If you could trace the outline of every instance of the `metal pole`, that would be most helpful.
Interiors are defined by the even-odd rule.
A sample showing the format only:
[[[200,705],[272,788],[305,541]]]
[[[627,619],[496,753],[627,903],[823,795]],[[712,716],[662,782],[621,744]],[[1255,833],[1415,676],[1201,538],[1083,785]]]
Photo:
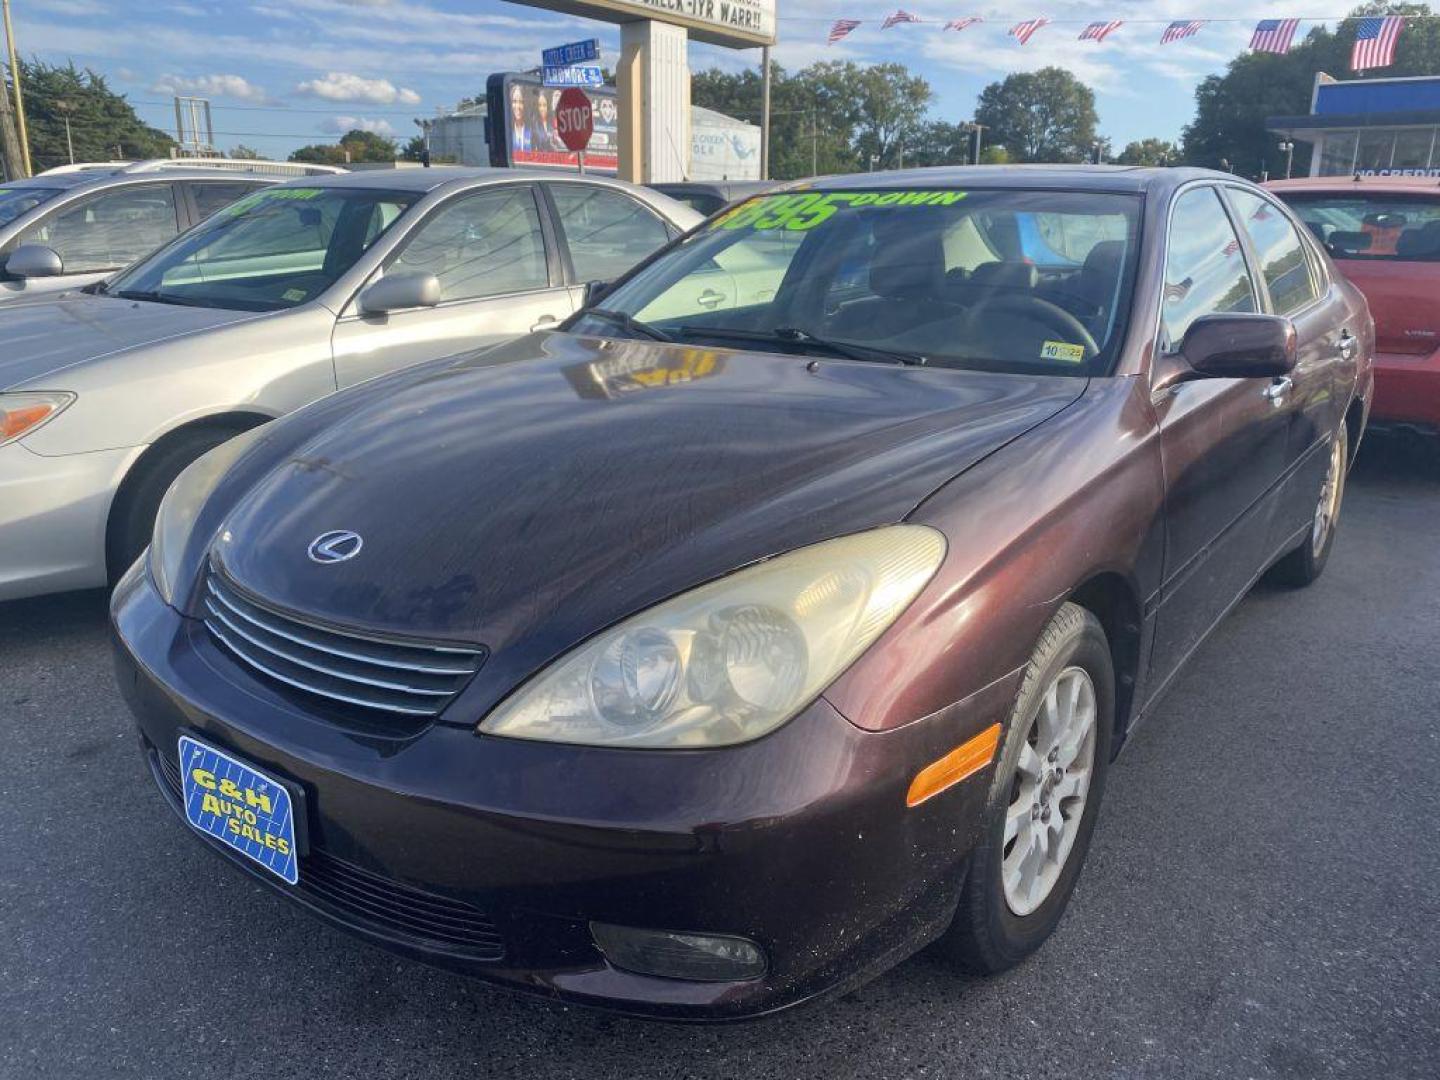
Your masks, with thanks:
[[[976,137],[975,146],[975,164],[978,166],[981,162],[981,153],[983,138],[984,125],[975,124]]]
[[[761,120],[760,179],[766,181],[770,180],[770,141],[771,119],[771,79],[770,46],[762,46],[762,87]]]
[[[68,156],[70,164],[74,164],[75,160],[69,112],[66,112],[63,116],[65,126]]]
[[[33,172],[24,107],[21,70],[18,61],[17,50],[10,11],[10,0],[0,0],[0,10],[3,10],[3,19],[8,47],[9,62],[14,94],[14,109],[17,125],[24,176],[30,176]]]
[[[818,175],[818,123],[816,110],[812,107],[811,113],[812,123],[812,163],[811,176]]]

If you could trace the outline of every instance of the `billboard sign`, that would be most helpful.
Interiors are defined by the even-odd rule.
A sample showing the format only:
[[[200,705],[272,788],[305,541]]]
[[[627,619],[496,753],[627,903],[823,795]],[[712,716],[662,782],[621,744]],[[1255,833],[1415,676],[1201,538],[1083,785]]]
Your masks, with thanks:
[[[603,71],[600,66],[579,65],[575,66],[556,67],[548,66],[543,68],[542,84],[547,87],[600,87],[604,85]]]
[[[708,43],[737,48],[774,44],[776,40],[776,0],[523,0],[528,5],[613,23],[622,23],[651,20],[685,27],[692,38]]]
[[[599,39],[588,39],[542,50],[542,67],[565,67],[600,60]]]
[[[490,164],[499,167],[530,167],[578,169],[579,155],[567,148],[558,128],[558,115],[562,90],[544,86],[533,76],[498,72],[487,79],[487,111],[491,119]],[[618,172],[618,110],[614,88],[602,87],[589,92],[592,108],[592,134],[585,152],[585,170],[600,173]]]

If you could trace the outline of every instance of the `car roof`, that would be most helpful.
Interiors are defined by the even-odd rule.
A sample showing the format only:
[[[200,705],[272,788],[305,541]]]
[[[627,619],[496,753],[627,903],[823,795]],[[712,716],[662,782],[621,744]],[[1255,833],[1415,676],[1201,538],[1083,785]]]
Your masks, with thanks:
[[[1062,164],[949,166],[822,177],[801,185],[789,185],[790,189],[809,186],[826,190],[868,189],[873,190],[937,185],[980,188],[1055,189],[1104,192],[1141,193],[1167,191],[1191,180],[1212,179],[1249,183],[1235,174],[1188,167],[1162,167]]]
[[[1424,192],[1440,196],[1440,180],[1432,176],[1345,176],[1311,177],[1272,181],[1265,184],[1266,188],[1280,193],[1302,191],[1333,193],[1349,193],[1362,190]]]
[[[467,180],[474,181],[524,179],[586,182],[623,187],[631,187],[611,177],[553,170],[482,167],[435,166],[430,168],[379,169],[320,176],[305,177],[287,181],[285,186],[312,188],[380,189],[390,191],[409,191],[426,193],[453,182]]]
[[[98,188],[118,184],[162,182],[180,179],[209,179],[249,181],[270,184],[277,181],[275,176],[236,170],[198,168],[193,167],[158,170],[142,173],[128,172],[120,168],[112,170],[89,169],[82,171],[48,174],[10,181],[0,181],[0,186],[8,190],[20,188],[55,191],[84,187]]]

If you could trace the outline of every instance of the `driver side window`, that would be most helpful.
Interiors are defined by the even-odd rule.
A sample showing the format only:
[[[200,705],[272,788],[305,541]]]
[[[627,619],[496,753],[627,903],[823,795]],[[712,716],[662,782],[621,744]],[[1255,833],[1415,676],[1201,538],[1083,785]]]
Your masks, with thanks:
[[[1195,320],[1207,314],[1236,312],[1251,313],[1258,311],[1254,288],[1241,245],[1216,189],[1205,187],[1184,192],[1176,203],[1171,221],[1162,300],[1161,351],[1169,356],[1179,352],[1186,332]]]

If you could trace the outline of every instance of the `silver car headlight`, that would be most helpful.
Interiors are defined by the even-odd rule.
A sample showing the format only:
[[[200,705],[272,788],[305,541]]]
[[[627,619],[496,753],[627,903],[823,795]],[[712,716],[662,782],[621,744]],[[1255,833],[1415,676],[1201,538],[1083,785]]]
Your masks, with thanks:
[[[167,604],[172,604],[181,560],[199,514],[221,478],[238,459],[265,431],[264,427],[258,427],[228,440],[199,457],[182,471],[168,489],[159,506],[149,548],[149,570],[157,589]]]
[[[609,629],[566,655],[521,687],[478,725],[482,734],[590,745],[687,748],[728,746],[758,738],[794,717],[846,668],[904,611],[939,568],[947,547],[942,534],[926,526],[900,524],[830,540],[761,562],[664,602]]]
[[[0,394],[0,447],[33,433],[58,415],[76,399],[76,395],[68,392],[14,392]]]

